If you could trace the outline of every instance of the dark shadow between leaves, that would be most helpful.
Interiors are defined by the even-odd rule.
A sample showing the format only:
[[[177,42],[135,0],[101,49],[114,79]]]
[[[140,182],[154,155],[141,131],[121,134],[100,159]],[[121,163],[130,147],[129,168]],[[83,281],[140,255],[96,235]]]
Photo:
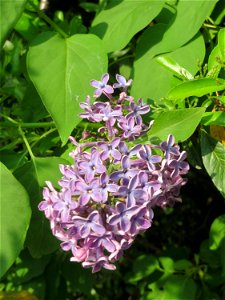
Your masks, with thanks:
[[[108,24],[104,22],[103,22],[101,23],[100,23],[92,27],[91,26],[90,33],[97,35],[99,38],[103,38],[105,34],[108,27]]]
[[[48,32],[44,32],[38,35],[38,37],[33,40],[32,41],[30,45],[31,47],[34,46],[39,45],[47,41],[53,37],[53,36],[57,35],[57,33],[52,31],[46,31]]]
[[[115,0],[111,1],[105,8],[104,6],[104,10],[107,10],[112,8],[122,3],[123,2],[125,1],[123,0]],[[107,4],[107,1],[103,1],[106,2]]]

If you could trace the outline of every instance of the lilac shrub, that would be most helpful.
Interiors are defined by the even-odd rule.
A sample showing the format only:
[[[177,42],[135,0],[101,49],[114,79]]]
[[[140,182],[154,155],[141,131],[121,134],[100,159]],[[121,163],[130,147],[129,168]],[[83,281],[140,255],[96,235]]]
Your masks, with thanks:
[[[112,270],[116,268],[115,263],[132,244],[136,236],[152,226],[153,210],[156,206],[164,207],[174,205],[175,201],[180,201],[179,195],[180,189],[187,181],[183,177],[189,170],[185,151],[181,152],[172,135],[169,135],[167,140],[158,145],[146,144],[138,144],[132,147],[129,146],[130,142],[144,134],[151,128],[152,122],[146,125],[143,121],[142,116],[150,111],[150,107],[140,99],[136,103],[133,97],[127,95],[127,88],[131,85],[132,80],[127,81],[122,75],[116,75],[117,82],[112,85],[108,85],[109,75],[104,73],[100,81],[92,80],[91,84],[95,89],[94,98],[104,97],[103,101],[95,101],[92,105],[90,95],[80,106],[85,111],[79,115],[90,122],[97,122],[103,124],[98,130],[98,140],[79,143],[71,136],[71,142],[75,145],[75,149],[70,154],[74,160],[74,165],[60,165],[62,177],[59,181],[60,191],[56,190],[49,181],[43,191],[43,200],[39,205],[39,209],[44,212],[50,223],[52,232],[61,242],[61,249],[72,252],[71,261],[80,262],[84,268],[92,267],[92,272],[96,272],[103,268]]]

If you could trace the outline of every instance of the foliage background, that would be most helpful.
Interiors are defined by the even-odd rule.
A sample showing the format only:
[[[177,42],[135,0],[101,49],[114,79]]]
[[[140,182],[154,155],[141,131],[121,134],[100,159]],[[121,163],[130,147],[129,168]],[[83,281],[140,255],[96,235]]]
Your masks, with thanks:
[[[171,300],[188,299],[225,299],[225,182],[224,178],[225,162],[225,114],[224,77],[225,49],[224,8],[222,0],[199,1],[171,0],[166,1],[140,0],[58,1],[16,0],[0,0],[1,26],[0,40],[1,46],[1,95],[0,106],[1,128],[1,200],[0,299],[140,299],[144,300],[159,299]],[[137,141],[142,143],[164,140],[170,132],[187,152],[191,170],[188,176],[189,182],[182,190],[183,203],[171,208],[155,211],[154,227],[137,239],[133,247],[126,251],[115,272],[105,271],[94,274],[69,261],[68,256],[59,249],[59,243],[52,237],[48,223],[37,208],[42,196],[42,189],[46,180],[50,180],[56,185],[60,175],[58,168],[59,163],[72,163],[68,155],[72,148],[68,141],[70,133],[78,139],[88,124],[79,120],[79,102],[84,100],[85,96],[94,93],[88,82],[92,79],[99,79],[107,69],[112,77],[117,73],[134,79],[130,94],[137,99],[141,97],[150,104],[152,109],[146,121],[154,119],[154,125],[147,135]]]

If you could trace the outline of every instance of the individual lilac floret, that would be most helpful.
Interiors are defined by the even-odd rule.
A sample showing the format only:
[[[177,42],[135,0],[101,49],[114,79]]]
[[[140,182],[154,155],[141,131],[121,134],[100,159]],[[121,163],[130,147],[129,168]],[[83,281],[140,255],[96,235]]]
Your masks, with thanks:
[[[114,89],[119,88],[123,88],[123,89],[125,92],[130,85],[131,87],[132,81],[132,79],[130,79],[127,81],[124,76],[117,74],[116,75],[116,79],[118,83],[113,84],[113,87]]]
[[[179,154],[179,148],[176,144],[174,147],[175,141],[175,140],[173,136],[171,135],[169,135],[166,142],[162,142],[160,145],[161,149],[165,152],[165,155],[166,159],[169,159],[171,155],[179,156],[180,152]]]
[[[109,79],[109,74],[107,73],[101,77],[101,81],[93,80],[91,80],[91,86],[92,86],[96,88],[95,94],[94,92],[94,97],[98,98],[99,97],[103,94],[106,94],[104,95],[108,96],[114,92],[113,87],[107,84]]]
[[[121,229],[123,233],[128,232],[132,224],[130,220],[139,210],[140,209],[139,207],[134,205],[134,206],[127,208],[125,204],[123,203],[119,203],[119,201],[116,205],[116,213],[108,218],[108,223],[111,225],[117,225],[118,223],[119,229]]]
[[[90,235],[91,232],[95,233],[101,236],[103,233],[104,235],[106,231],[104,227],[101,223],[101,217],[98,211],[93,211],[87,218],[83,218],[78,216],[76,216],[72,218],[75,226],[78,226],[79,230],[79,234],[81,238],[85,238]]]

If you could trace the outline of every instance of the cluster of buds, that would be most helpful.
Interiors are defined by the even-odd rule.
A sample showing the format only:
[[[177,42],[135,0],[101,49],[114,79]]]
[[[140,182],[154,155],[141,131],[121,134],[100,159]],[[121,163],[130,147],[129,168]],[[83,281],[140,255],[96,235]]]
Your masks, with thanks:
[[[80,104],[84,111],[80,116],[92,122],[99,122],[104,125],[98,129],[99,140],[78,143],[72,136],[70,141],[77,147],[70,154],[74,159],[74,165],[60,165],[62,177],[59,181],[60,191],[55,190],[51,183],[47,181],[43,193],[43,201],[39,203],[39,208],[50,221],[52,232],[61,242],[61,248],[72,253],[71,261],[80,262],[84,268],[92,267],[92,272],[96,272],[104,268],[112,270],[116,268],[115,263],[131,245],[138,234],[151,227],[154,214],[153,210],[155,206],[165,207],[173,205],[176,201],[180,201],[179,195],[180,187],[187,182],[182,176],[188,172],[189,166],[186,160],[186,152],[180,152],[179,146],[174,144],[174,137],[169,135],[167,141],[163,142],[158,145],[146,144],[136,144],[129,148],[129,143],[147,131],[152,126],[144,124],[141,115],[148,113],[150,109],[148,105],[144,105],[140,98],[137,105],[132,97],[127,95],[127,87],[131,84],[131,80],[127,81],[120,75],[116,76],[118,83],[108,85],[109,75],[105,73],[100,81],[92,80],[91,85],[96,88],[94,97],[106,96],[107,101],[90,103],[90,97],[87,97],[86,102]],[[113,96],[115,88],[121,90],[118,96]]]

